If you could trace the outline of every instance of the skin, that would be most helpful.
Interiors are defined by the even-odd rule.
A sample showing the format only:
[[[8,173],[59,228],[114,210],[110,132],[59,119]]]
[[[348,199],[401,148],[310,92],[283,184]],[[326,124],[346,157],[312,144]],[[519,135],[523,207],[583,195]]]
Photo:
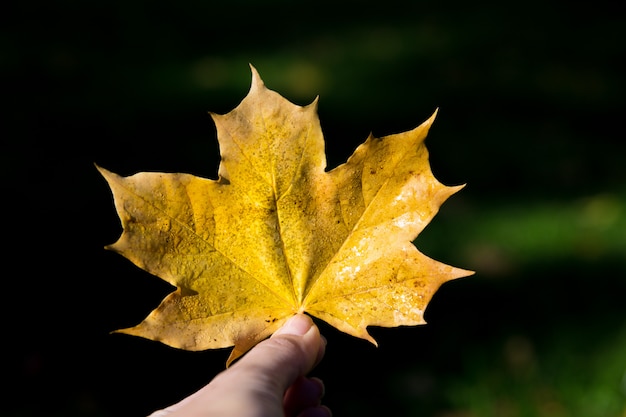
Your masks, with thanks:
[[[298,314],[290,319],[270,338],[258,344],[232,366],[218,375],[207,385],[175,405],[155,412],[149,417],[331,417],[331,411],[325,406],[321,405],[321,400],[324,394],[324,386],[321,380],[305,376],[319,363],[324,354],[326,343],[309,316]]]

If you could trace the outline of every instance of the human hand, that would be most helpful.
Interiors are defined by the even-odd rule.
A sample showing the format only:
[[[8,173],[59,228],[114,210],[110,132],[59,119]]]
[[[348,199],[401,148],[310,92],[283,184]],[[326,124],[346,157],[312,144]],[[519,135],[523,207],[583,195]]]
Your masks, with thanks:
[[[148,417],[331,417],[331,411],[320,403],[325,390],[321,380],[306,376],[323,357],[326,343],[309,316],[298,314],[287,321],[283,327],[273,334],[271,338],[258,344],[232,366],[218,375],[207,385],[198,391],[175,405],[153,413]]]

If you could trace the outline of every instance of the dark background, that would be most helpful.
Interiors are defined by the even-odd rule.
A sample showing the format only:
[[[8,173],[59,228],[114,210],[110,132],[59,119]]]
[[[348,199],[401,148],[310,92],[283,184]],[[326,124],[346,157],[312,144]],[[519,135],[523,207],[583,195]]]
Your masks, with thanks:
[[[389,329],[371,328],[379,348],[318,323],[329,341],[327,356],[315,373],[327,382],[326,402],[338,416],[596,416],[623,417],[626,412],[626,148],[624,140],[626,19],[618,4],[600,1],[582,6],[565,1],[485,2],[299,2],[127,1],[95,2],[65,0],[45,3],[25,2],[4,8],[0,46],[3,100],[1,165],[4,249],[3,358],[2,416],[141,416],[173,403],[201,387],[223,368],[229,350],[190,353],[110,331],[139,323],[171,288],[102,247],[116,240],[121,230],[108,188],[93,163],[124,175],[142,171],[186,172],[215,179],[219,157],[214,125],[206,112],[228,113],[248,92],[252,62],[268,86],[297,104],[309,104],[317,95],[330,168],[344,161],[371,131],[378,136],[412,129],[439,107],[439,114],[427,140],[434,174],[447,185],[469,184],[449,200],[415,243],[423,252],[443,262],[477,271],[476,275],[443,285],[427,309],[427,326]]]

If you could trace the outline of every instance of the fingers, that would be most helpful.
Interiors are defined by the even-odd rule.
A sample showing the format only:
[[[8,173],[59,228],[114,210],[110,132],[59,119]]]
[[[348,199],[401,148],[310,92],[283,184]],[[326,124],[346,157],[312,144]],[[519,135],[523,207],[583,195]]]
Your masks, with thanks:
[[[304,376],[321,361],[325,353],[326,339],[320,336],[320,342],[314,362],[308,367],[304,371],[296,380],[291,383],[284,396],[283,401],[285,416],[290,417],[331,417],[331,412],[327,407],[319,405],[324,394],[324,384],[319,378],[308,378]],[[307,316],[296,316],[278,331],[274,334],[273,338],[278,338],[283,335],[296,334],[300,334],[308,330],[310,318]]]
[[[316,406],[320,404],[324,393],[324,387],[321,380],[312,378],[300,377],[294,383],[286,392],[283,400],[283,404],[286,416],[297,416],[302,410]]]
[[[285,416],[290,417],[294,416],[303,417],[330,417],[330,410],[326,407],[320,405],[324,394],[324,384],[319,378],[311,378],[301,377],[296,380],[293,385],[289,388],[285,394],[283,402],[284,406]]]
[[[310,408],[305,410],[296,417],[332,417],[332,414],[329,408],[325,406],[321,405],[319,406]]]

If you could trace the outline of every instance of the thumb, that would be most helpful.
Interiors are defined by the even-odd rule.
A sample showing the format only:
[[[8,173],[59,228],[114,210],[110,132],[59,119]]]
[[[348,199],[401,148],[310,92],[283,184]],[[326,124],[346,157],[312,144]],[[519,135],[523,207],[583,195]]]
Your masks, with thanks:
[[[237,398],[236,403],[243,410],[255,409],[262,410],[258,415],[276,416],[284,415],[283,404],[283,399],[288,388],[292,386],[296,380],[304,376],[321,360],[325,349],[325,342],[310,317],[303,314],[298,314],[290,319],[270,338],[258,344],[241,358],[226,371],[216,377],[212,384],[219,381],[220,389],[228,389],[220,397],[230,396],[234,400],[233,393]],[[242,412],[230,415],[248,415]],[[214,415],[227,415],[217,413]]]
[[[242,416],[259,415],[274,416],[283,415],[283,398],[288,388],[299,378],[307,374],[321,359],[325,350],[325,342],[310,317],[299,313],[290,319],[270,338],[258,344],[228,369],[215,377],[213,381],[194,394],[182,401],[166,409],[153,414],[153,416],[220,416],[233,415]]]
[[[284,392],[298,377],[303,376],[310,372],[321,359],[325,350],[325,342],[321,336],[317,327],[309,316],[302,314],[298,314],[291,318],[277,331],[268,339],[260,343],[231,367],[239,372],[246,372],[250,371],[254,374],[249,377],[257,379],[261,376],[271,375],[278,391],[282,397]]]

